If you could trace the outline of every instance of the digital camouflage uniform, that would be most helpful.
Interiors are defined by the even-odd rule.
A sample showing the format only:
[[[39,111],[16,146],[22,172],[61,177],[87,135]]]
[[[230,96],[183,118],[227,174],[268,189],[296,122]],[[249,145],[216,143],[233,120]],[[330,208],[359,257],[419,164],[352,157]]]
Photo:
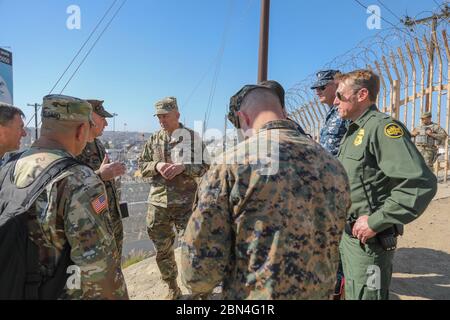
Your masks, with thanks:
[[[437,159],[438,149],[438,145],[444,144],[447,137],[445,130],[435,123],[431,123],[430,125],[422,125],[415,129],[414,131],[418,132],[418,136],[416,136],[415,141],[417,148],[424,158],[428,166],[432,169]],[[426,132],[429,128],[435,136],[435,138],[427,135]]]
[[[70,257],[74,264],[81,269],[80,288],[70,289],[66,287],[62,299],[127,299],[128,295],[121,268],[116,244],[109,225],[107,221],[109,213],[104,185],[95,173],[87,166],[77,165],[67,170],[50,182],[34,204],[30,212],[29,227],[31,240],[39,247],[40,255],[40,264],[43,271],[55,268],[64,247],[68,242],[70,246]],[[15,184],[20,187],[29,185],[50,164],[63,157],[73,157],[68,153],[62,150],[33,147],[22,155],[16,166],[14,177]],[[90,118],[92,107],[84,101],[69,97],[56,95],[44,97],[42,118],[54,118],[62,121],[66,120],[85,121]]]
[[[333,106],[329,111],[326,117],[323,127],[320,132],[320,143],[322,147],[336,157],[339,151],[339,148],[341,141],[345,134],[347,130],[348,121],[342,119],[339,114],[337,107]]]
[[[349,183],[342,165],[316,143],[299,132],[295,123],[287,119],[267,123],[256,135],[238,145],[224,155],[227,164],[213,164],[200,183],[193,212],[186,229],[182,252],[182,278],[185,284],[194,294],[207,293],[223,282],[224,299],[330,299],[333,292],[339,257],[338,246],[344,228],[346,212],[350,205]],[[270,144],[270,166],[264,158],[259,159],[249,146],[257,144],[260,148]],[[239,159],[231,165],[233,159]],[[267,171],[267,167],[276,169]]]
[[[179,130],[175,131],[171,136],[164,130],[154,133],[148,140],[138,161],[140,170],[143,178],[150,178],[149,206],[147,220],[147,230],[150,238],[153,242],[157,252],[156,261],[162,276],[162,280],[168,283],[175,281],[178,273],[173,248],[176,235],[173,230],[174,225],[178,233],[183,233],[192,211],[192,206],[197,186],[197,179],[205,173],[208,167],[202,160],[202,154],[204,147],[199,137],[191,130],[180,124]],[[172,156],[179,147],[191,152],[188,161],[183,161],[186,167],[185,171],[170,181],[165,180],[156,169],[158,162],[173,163]],[[196,152],[200,156],[198,164],[194,158]],[[197,144],[193,144],[196,138]]]
[[[377,107],[373,105],[357,120],[351,123],[347,133],[342,142],[339,154],[339,159],[346,169],[350,182],[352,205],[348,213],[348,222],[352,223],[362,216],[370,216],[368,222],[369,228],[378,233],[391,227],[395,224],[402,225],[409,223],[419,217],[425,210],[435,195],[437,188],[437,180],[426,164],[411,140],[410,132],[399,122],[394,120],[389,116],[378,111]],[[392,262],[395,251],[385,251],[376,237],[368,240],[364,246],[359,240],[344,233],[340,246],[340,250],[345,278],[345,299],[350,300],[382,300],[389,299],[389,290],[392,274]],[[374,266],[379,267],[379,273],[372,274],[371,270],[375,270]],[[363,190],[367,190],[367,198]]]
[[[108,198],[108,203],[110,215],[110,221],[113,232],[118,249],[120,257],[122,256],[123,238],[123,226],[120,209],[120,195],[117,189],[115,180],[110,181],[103,181],[105,186]],[[87,165],[97,173],[97,171],[100,167],[106,155],[106,151],[104,146],[100,140],[96,139],[92,142],[87,144],[81,155],[78,156],[77,159]]]

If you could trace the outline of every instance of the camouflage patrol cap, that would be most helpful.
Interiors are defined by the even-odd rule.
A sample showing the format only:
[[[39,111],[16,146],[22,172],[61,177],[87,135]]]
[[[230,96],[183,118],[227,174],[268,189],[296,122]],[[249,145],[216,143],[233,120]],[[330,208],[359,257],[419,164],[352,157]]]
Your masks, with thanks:
[[[246,85],[235,94],[235,95],[231,97],[230,102],[228,117],[230,121],[237,129],[241,128],[238,117],[236,113],[241,109],[241,105],[247,95],[252,91],[256,89],[264,89],[272,91],[276,95],[280,98],[280,94],[276,91],[273,80],[271,83],[267,83],[267,82],[256,85]],[[281,97],[280,100],[281,103]],[[284,103],[284,98],[283,100]],[[284,93],[283,96],[284,97]]]
[[[93,125],[92,116],[92,108],[91,104],[84,100],[77,98],[68,96],[60,95],[48,95],[43,98],[42,117],[43,118],[60,120],[61,121],[77,121],[81,122],[88,121]]]
[[[113,118],[113,115],[105,110],[104,105],[103,107],[104,100],[96,100],[90,99],[85,101],[91,104],[93,111],[94,112],[100,116],[106,118]]]
[[[158,115],[162,115],[167,114],[174,110],[178,111],[177,99],[174,97],[167,97],[163,99],[156,102],[155,106],[156,110],[156,112],[155,116]]]
[[[285,91],[282,85],[276,81],[272,80],[267,80],[269,81],[264,81],[260,83],[260,85],[268,87],[272,89],[276,93],[280,100],[282,107],[285,108]]]
[[[422,114],[421,119],[431,118],[432,117],[432,113],[430,112],[426,112]]]
[[[317,72],[316,77],[317,75],[317,81],[312,85],[311,89],[314,90],[320,87],[326,86],[329,83],[334,80],[335,76],[341,72],[338,70],[325,70]]]

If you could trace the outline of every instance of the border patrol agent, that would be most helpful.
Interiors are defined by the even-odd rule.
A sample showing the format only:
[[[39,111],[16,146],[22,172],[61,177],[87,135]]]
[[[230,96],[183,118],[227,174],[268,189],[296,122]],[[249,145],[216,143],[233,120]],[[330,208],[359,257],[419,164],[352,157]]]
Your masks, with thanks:
[[[348,223],[340,245],[340,249],[345,277],[345,298],[351,300],[389,299],[389,290],[392,274],[392,262],[396,246],[397,235],[402,234],[402,226],[418,218],[425,210],[437,192],[437,180],[426,164],[411,140],[409,132],[401,123],[378,111],[375,103],[380,87],[379,76],[368,70],[357,70],[339,77],[340,82],[335,103],[338,107],[341,116],[352,121],[339,151],[339,159],[343,164],[350,179],[352,205],[348,213]]]

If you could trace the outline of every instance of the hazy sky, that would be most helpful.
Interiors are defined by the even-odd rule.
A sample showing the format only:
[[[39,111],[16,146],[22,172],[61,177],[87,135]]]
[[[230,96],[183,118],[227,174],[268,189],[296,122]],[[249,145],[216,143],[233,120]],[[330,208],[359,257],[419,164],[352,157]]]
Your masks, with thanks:
[[[230,98],[242,85],[256,82],[260,9],[260,0],[128,0],[125,5],[67,88],[63,93],[79,97],[104,99],[109,111],[118,113],[115,130],[123,130],[126,122],[128,130],[151,132],[159,127],[153,115],[154,101],[166,96],[177,96],[183,120],[192,128],[195,120],[203,120],[208,104],[212,106],[209,127],[223,128],[224,114]],[[42,102],[42,97],[48,93],[100,19],[114,0],[42,0],[38,1],[12,0],[0,0],[0,46],[9,46],[14,55],[14,103],[26,110],[27,118],[31,119],[31,108],[26,103]],[[379,31],[367,29],[366,23],[369,14],[353,0],[333,0],[314,1],[292,0],[272,0],[269,78],[279,81],[288,89],[326,63],[354,46],[362,39]],[[413,16],[428,10],[434,10],[442,0],[382,0],[398,17],[407,13]],[[66,11],[70,5],[77,5],[81,10],[81,30],[69,30],[65,24],[69,16]],[[399,20],[381,6],[381,15],[395,24]],[[54,92],[59,93],[80,60],[83,54]],[[360,0],[364,5],[381,4],[376,0]],[[213,91],[213,83],[218,65],[217,82]],[[223,46],[223,59],[216,59]],[[382,22],[382,28],[390,27],[387,23]],[[115,9],[123,1],[118,0]],[[98,32],[89,44],[97,38]]]

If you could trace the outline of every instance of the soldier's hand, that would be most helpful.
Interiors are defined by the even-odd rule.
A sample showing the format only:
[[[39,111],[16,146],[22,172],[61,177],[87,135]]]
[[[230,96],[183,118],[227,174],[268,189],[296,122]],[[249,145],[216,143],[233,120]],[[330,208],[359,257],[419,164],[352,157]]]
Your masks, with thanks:
[[[171,164],[170,166],[165,169],[164,174],[163,176],[167,177],[168,180],[171,180],[180,174],[185,170],[185,166],[182,164]]]
[[[375,232],[369,227],[368,222],[369,216],[361,216],[355,223],[353,229],[352,234],[353,232],[353,236],[360,240],[361,243],[366,244],[367,240],[371,239],[377,235],[377,233]]]
[[[100,176],[103,181],[110,181],[116,178],[117,177],[124,175],[126,172],[126,166],[122,163],[117,162],[109,163],[109,159],[108,155],[106,155],[98,171]]]
[[[156,170],[160,173],[163,178],[167,180],[170,180],[168,176],[166,174],[167,169],[173,164],[166,163],[160,162],[156,165]]]
[[[433,131],[431,129],[427,129],[426,132],[427,135],[431,137],[433,137]]]

